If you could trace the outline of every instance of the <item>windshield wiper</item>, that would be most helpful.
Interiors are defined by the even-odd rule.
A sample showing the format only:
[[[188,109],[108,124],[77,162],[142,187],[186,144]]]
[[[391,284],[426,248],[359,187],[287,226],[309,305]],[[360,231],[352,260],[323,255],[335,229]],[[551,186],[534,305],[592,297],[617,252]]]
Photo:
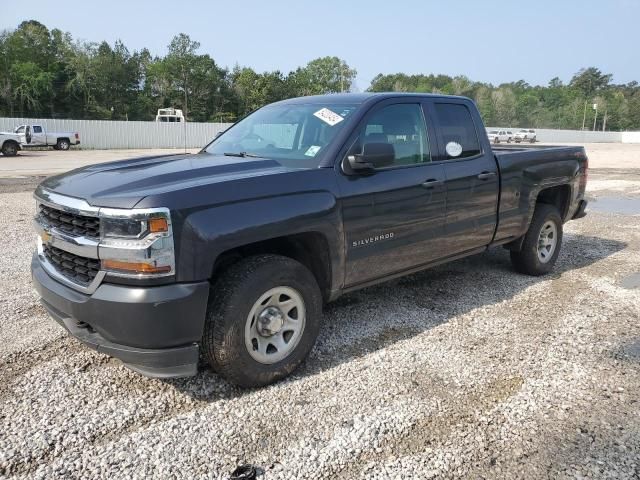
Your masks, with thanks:
[[[247,152],[243,151],[244,152],[224,152],[223,155],[228,156],[239,157],[246,158],[244,157],[257,158],[264,158],[262,156]]]

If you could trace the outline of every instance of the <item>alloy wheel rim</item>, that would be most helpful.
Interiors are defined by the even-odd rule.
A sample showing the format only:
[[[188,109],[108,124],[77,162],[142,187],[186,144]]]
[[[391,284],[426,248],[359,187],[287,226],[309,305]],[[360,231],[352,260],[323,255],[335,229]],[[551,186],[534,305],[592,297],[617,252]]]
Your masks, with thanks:
[[[555,222],[549,220],[544,223],[540,231],[537,250],[538,258],[541,263],[548,263],[553,256],[557,245],[558,230]]]
[[[248,314],[245,325],[245,345],[250,356],[259,363],[266,364],[277,363],[290,355],[299,343],[303,335],[306,319],[306,311],[303,298],[297,290],[289,287],[280,286],[271,289],[259,297]]]

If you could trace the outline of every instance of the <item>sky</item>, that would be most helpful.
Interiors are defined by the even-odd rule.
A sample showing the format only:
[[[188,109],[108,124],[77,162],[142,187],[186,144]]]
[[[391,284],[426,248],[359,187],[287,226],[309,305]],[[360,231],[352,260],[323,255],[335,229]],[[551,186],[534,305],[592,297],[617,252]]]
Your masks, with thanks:
[[[522,79],[533,85],[546,85],[555,75],[567,83],[581,67],[595,66],[612,75],[614,83],[640,82],[640,0],[524,0],[518,1],[420,0],[297,0],[209,0],[155,1],[141,0],[95,2],[86,0],[34,0],[23,2],[0,0],[0,29],[14,29],[22,20],[35,19],[49,27],[70,32],[75,39],[113,42],[120,38],[130,50],[149,49],[152,54],[164,55],[172,36],[183,31],[201,44],[200,53],[209,53],[221,67],[248,66],[260,72],[278,70],[286,73],[320,56],[338,56],[358,71],[355,88],[365,91],[375,74],[387,73],[467,75],[472,80],[498,84]]]

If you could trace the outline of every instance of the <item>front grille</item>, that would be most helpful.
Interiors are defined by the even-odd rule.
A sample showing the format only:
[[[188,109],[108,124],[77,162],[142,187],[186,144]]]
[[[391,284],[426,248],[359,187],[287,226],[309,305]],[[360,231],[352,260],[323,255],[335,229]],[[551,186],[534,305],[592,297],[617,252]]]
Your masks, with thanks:
[[[52,264],[58,272],[68,279],[76,283],[86,286],[90,284],[96,276],[100,268],[100,261],[96,259],[92,259],[79,256],[49,245],[43,245],[43,252],[48,261]]]
[[[81,236],[91,238],[98,238],[100,234],[100,222],[98,217],[88,216],[78,214],[55,209],[46,205],[40,205],[40,215],[45,222],[49,225],[64,233],[74,236]]]

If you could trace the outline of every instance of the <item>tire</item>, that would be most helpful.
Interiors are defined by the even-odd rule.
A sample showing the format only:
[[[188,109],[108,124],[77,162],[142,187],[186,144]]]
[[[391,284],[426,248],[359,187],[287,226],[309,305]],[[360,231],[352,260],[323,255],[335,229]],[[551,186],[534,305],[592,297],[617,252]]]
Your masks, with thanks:
[[[65,139],[58,139],[56,146],[58,150],[62,150],[64,151],[69,150],[70,146],[70,144],[69,140]]]
[[[531,145],[532,144],[536,143],[536,139],[535,138],[531,138],[530,141]]]
[[[507,141],[507,143],[511,143],[512,139],[510,138],[508,138]]]
[[[287,257],[276,255],[260,255],[244,259],[230,267],[212,286],[201,347],[202,356],[216,371],[231,383],[244,387],[260,387],[277,381],[289,375],[304,361],[314,345],[319,332],[322,306],[322,295],[313,274],[302,264]],[[265,314],[268,322],[273,308],[279,312],[275,314],[275,329],[281,327],[279,333],[264,336],[257,331]],[[277,308],[290,301],[302,301],[302,307],[286,310]],[[285,329],[289,323],[299,326],[298,332]],[[273,346],[280,341],[281,349]]]
[[[521,251],[512,251],[510,255],[513,266],[518,272],[534,276],[544,275],[552,271],[561,248],[563,235],[563,223],[557,207],[547,204],[538,203],[528,230],[524,238]],[[540,245],[541,236],[549,233],[553,234],[553,248]],[[550,241],[548,236],[545,243]]]
[[[5,156],[16,156],[19,148],[17,143],[13,141],[6,141],[2,146],[2,154]]]
[[[494,140],[495,145],[496,144],[499,144],[500,142],[499,138],[497,136]]]

